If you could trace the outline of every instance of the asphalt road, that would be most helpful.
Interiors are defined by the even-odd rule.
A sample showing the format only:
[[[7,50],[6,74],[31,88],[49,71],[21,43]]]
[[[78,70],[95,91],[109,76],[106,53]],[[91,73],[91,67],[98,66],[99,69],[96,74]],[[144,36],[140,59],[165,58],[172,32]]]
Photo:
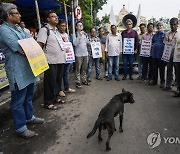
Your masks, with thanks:
[[[82,89],[77,89],[76,94],[68,94],[66,98],[65,98],[67,102],[64,107],[56,111],[52,111],[44,109],[40,105],[43,101],[42,97],[35,102],[35,114],[46,119],[46,123],[42,125],[30,125],[29,128],[37,132],[39,136],[27,140],[17,137],[14,131],[12,121],[8,121],[4,126],[0,128],[0,154],[11,154],[9,153],[18,154],[38,154],[42,153],[49,154],[100,154],[104,153],[115,154],[176,154],[180,153],[180,99],[172,97],[173,92],[165,92],[160,89],[159,86],[148,86],[147,83],[141,83],[137,80],[115,81],[116,80],[108,81],[104,80],[100,81],[93,79],[92,80],[91,86],[83,86]],[[104,140],[100,143],[98,142],[97,133],[89,139],[86,138],[87,134],[91,131],[98,116],[100,109],[115,95],[122,92],[122,87],[134,93],[134,98],[136,102],[133,104],[125,104],[124,122],[123,125],[124,131],[123,133],[115,132],[111,139],[111,147],[113,149],[109,152],[105,152],[105,143],[107,136],[107,131],[103,131],[102,136]],[[150,144],[158,147],[150,148],[147,142],[147,136],[154,132],[159,132],[160,134],[159,138],[154,138],[155,144]],[[119,124],[119,117],[115,118],[116,127],[118,128]]]

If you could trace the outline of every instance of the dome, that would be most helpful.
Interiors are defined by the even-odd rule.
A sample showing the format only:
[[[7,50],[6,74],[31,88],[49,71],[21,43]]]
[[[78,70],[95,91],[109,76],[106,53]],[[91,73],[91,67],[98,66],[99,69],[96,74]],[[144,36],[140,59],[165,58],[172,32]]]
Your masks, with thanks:
[[[125,7],[125,5],[122,6],[124,7],[120,10],[119,15],[123,16],[129,13]]]

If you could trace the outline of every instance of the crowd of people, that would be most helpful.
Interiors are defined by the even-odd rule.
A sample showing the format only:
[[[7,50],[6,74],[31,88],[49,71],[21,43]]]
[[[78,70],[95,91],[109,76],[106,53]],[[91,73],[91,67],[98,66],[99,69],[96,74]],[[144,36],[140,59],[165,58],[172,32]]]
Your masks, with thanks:
[[[117,32],[117,28],[116,25],[111,25],[111,31],[109,34],[105,35],[103,27],[98,28],[98,36],[96,28],[92,27],[89,32],[89,35],[83,31],[83,23],[79,21],[75,24],[76,33],[72,35],[72,43],[74,48],[75,58],[75,67],[76,87],[81,89],[83,84],[89,86],[92,79],[92,70],[95,65],[95,77],[97,80],[101,80],[105,77],[110,83],[113,78],[113,73],[115,81],[120,81],[119,72],[119,59],[122,55],[123,63],[123,76],[122,80],[127,80],[127,75],[130,80],[134,80],[133,75],[133,62],[136,57],[138,60],[138,73],[139,75],[137,79],[143,82],[147,81],[151,85],[158,85],[158,69],[160,76],[160,88],[166,91],[170,91],[172,87],[173,75],[175,75],[175,82],[177,86],[177,90],[174,95],[176,97],[180,97],[180,62],[174,63],[173,58],[176,43],[180,38],[180,33],[178,30],[178,19],[173,17],[170,21],[171,30],[165,34],[163,30],[163,23],[159,22],[155,25],[152,22],[147,25],[143,23],[139,25],[140,31],[139,35],[133,28],[135,25],[131,19],[126,19],[126,29],[121,34]],[[33,108],[33,103],[34,83],[40,79],[34,76],[24,52],[18,43],[19,40],[32,37],[28,29],[25,28],[25,23],[19,19],[21,16],[14,4],[8,3],[1,3],[1,16],[3,20],[3,23],[0,28],[0,46],[6,58],[5,66],[11,92],[11,109],[16,131],[19,135],[26,138],[30,138],[37,135],[34,131],[29,130],[27,127],[27,123],[43,123],[46,121],[42,118],[39,118],[34,115]],[[66,63],[66,48],[62,43],[71,41],[66,31],[67,25],[65,20],[59,20],[57,14],[51,11],[47,15],[47,25],[41,28],[38,33],[36,40],[43,49],[49,65],[49,69],[44,72],[44,108],[52,110],[57,110],[59,106],[55,104],[64,104],[66,102],[61,98],[67,95],[65,93],[73,93],[77,90],[70,88],[70,82],[69,75],[71,63]],[[172,42],[172,50],[170,58],[168,62],[163,60],[162,57],[166,42]],[[100,44],[99,49],[102,53],[102,57],[97,58],[93,57],[92,43],[99,42]],[[144,43],[147,45],[146,52],[142,52]],[[154,33],[156,25],[157,31]],[[168,70],[165,72],[165,66]],[[165,81],[165,73],[167,74]]]

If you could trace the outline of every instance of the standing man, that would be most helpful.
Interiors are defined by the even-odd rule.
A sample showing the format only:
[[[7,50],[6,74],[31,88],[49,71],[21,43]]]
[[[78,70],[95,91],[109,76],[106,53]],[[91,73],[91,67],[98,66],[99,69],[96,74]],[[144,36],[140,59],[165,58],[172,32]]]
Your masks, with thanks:
[[[139,42],[138,39],[138,35],[136,31],[132,29],[133,25],[133,21],[131,19],[127,19],[126,22],[126,27],[127,29],[122,32],[121,35],[122,35],[123,45],[125,47],[130,45],[127,44],[124,44],[129,42],[125,42],[125,39],[127,39],[127,41],[131,41],[135,43],[134,44],[130,44],[132,45],[131,47],[131,51],[134,51],[132,52],[127,54],[127,53],[123,53],[123,62],[124,70],[124,75],[122,79],[122,80],[126,80],[127,76],[127,67],[129,62],[129,79],[132,80],[133,80],[132,75],[133,69],[134,53],[136,54],[137,52]],[[126,50],[123,47],[123,52]]]
[[[108,76],[107,81],[113,80],[112,79],[112,72],[114,66],[114,70],[115,80],[120,81],[119,74],[119,58],[120,54],[122,51],[122,38],[120,34],[118,33],[117,32],[117,27],[115,25],[111,25],[111,33],[108,34],[106,40],[106,49],[105,47],[106,54],[108,57]]]
[[[142,37],[146,32],[146,24],[142,23],[139,25],[140,30],[140,34],[138,36],[139,42],[137,55],[138,63],[138,73],[139,77],[138,75],[137,80],[141,80],[142,78],[142,57],[140,57],[140,53],[141,41]]]
[[[142,45],[142,41],[149,41],[150,43],[150,47],[148,51],[150,53],[143,55],[145,54],[141,54],[142,64],[142,79],[141,79],[142,81],[147,80],[150,82],[152,79],[152,46],[151,48],[153,35],[154,28],[154,24],[152,23],[148,23],[147,28],[147,33],[143,35],[142,39],[141,40],[141,47]]]
[[[95,62],[96,75],[96,79],[98,80],[102,80],[100,68],[100,58],[93,58],[92,52],[91,43],[96,42],[100,42],[100,40],[96,35],[96,30],[95,28],[91,28],[90,30],[89,43],[87,45],[89,56],[88,66],[87,73],[87,78],[88,82],[91,82],[91,74],[93,65]]]
[[[167,31],[165,38],[164,43],[168,43],[167,42],[172,44],[172,49],[169,62],[167,64],[167,69],[166,84],[163,90],[168,91],[170,91],[172,88],[173,72],[173,65],[174,67],[173,59],[175,47],[177,40],[179,40],[180,39],[180,35],[178,29],[178,19],[176,18],[171,18],[170,21],[170,25],[171,29],[168,33]],[[177,72],[180,70],[176,69]],[[179,80],[177,77],[176,80]]]
[[[0,28],[0,47],[2,51],[6,58],[5,67],[7,75],[9,81],[9,85],[11,92],[11,102],[10,107],[15,126],[16,131],[20,136],[25,138],[29,138],[33,137],[37,135],[34,131],[27,129],[26,123],[44,123],[45,119],[35,117],[33,111],[33,103],[32,105],[34,90],[34,82],[38,80],[33,74],[29,64],[26,56],[23,50],[19,45],[18,40],[19,40],[31,37],[20,28],[16,26],[20,21],[21,16],[17,9],[16,5],[9,3],[2,3],[0,7],[0,13],[2,18],[4,22]]]
[[[62,87],[59,88],[61,88],[59,94],[60,96],[64,97],[65,95],[65,93],[64,93],[65,92],[74,93],[75,91],[75,90],[69,87],[69,75],[70,67],[70,63],[66,63],[64,66],[63,79],[64,87],[64,91],[63,93]],[[66,32],[67,25],[65,20],[60,20],[58,25],[58,29],[62,38],[63,41],[66,42],[70,42],[69,39],[69,37],[67,33]]]
[[[46,109],[55,110],[57,109],[57,106],[55,106],[55,103],[65,103],[64,101],[59,98],[58,97],[62,84],[63,73],[64,69],[64,65],[66,61],[65,56],[65,51],[62,38],[56,26],[57,26],[58,22],[58,17],[56,13],[51,11],[47,13],[47,19],[48,23],[46,27],[41,28],[39,32],[37,37],[37,41],[43,49],[49,65],[49,69],[48,70],[44,72],[44,106]]]
[[[158,80],[158,70],[159,68],[160,80],[160,88],[164,88],[165,79],[164,75],[165,77],[165,65],[164,61],[161,60],[162,55],[164,50],[164,45],[163,41],[165,36],[165,33],[163,31],[163,24],[160,22],[158,22],[157,25],[157,32],[153,35],[152,42],[152,64],[153,70],[152,75],[153,73],[152,80],[149,84],[150,85],[156,85]]]
[[[89,84],[87,80],[87,75],[86,75],[88,63],[88,53],[87,48],[88,38],[87,34],[83,31],[83,26],[82,22],[78,21],[76,24],[76,32],[77,33],[73,34],[73,43],[75,47],[76,64],[76,86],[77,88],[81,88],[81,78],[82,80],[82,84],[86,85],[90,85]],[[81,74],[82,72],[82,76]]]
[[[26,28],[26,26],[24,22],[25,21],[21,21],[19,24],[19,25],[22,29],[23,31],[30,35],[31,35],[30,32],[30,30]]]

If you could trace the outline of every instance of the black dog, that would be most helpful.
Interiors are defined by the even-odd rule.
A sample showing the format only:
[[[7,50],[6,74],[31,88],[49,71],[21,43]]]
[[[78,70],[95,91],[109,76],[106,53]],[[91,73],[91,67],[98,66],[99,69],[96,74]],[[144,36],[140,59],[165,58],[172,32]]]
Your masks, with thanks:
[[[103,108],[102,108],[100,112],[97,120],[96,121],[92,131],[87,135],[87,138],[89,138],[95,134],[98,127],[99,129],[99,133],[98,137],[99,141],[102,141],[101,132],[102,128],[103,130],[107,129],[108,133],[108,138],[106,142],[106,149],[107,151],[111,150],[110,145],[109,147],[110,141],[110,139],[116,129],[115,127],[114,118],[115,117],[119,114],[120,125],[119,130],[121,132],[123,132],[122,125],[124,109],[124,103],[133,103],[135,102],[133,98],[133,94],[129,92],[122,89],[122,93],[114,96],[107,105]]]

